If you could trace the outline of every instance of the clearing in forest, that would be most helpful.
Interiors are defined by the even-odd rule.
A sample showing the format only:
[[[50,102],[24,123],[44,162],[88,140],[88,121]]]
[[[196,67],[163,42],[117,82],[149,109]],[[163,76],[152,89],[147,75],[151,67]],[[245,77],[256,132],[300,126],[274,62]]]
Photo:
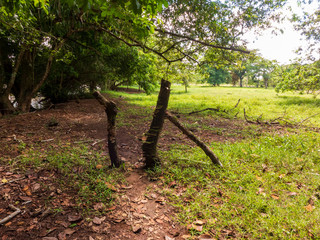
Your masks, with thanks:
[[[119,108],[116,126],[117,146],[121,160],[126,161],[125,166],[119,169],[108,169],[109,159],[106,146],[106,117],[103,109],[95,99],[89,99],[59,104],[53,109],[0,118],[1,164],[0,169],[1,185],[0,220],[13,216],[0,227],[2,239],[172,239],[306,239],[319,238],[320,200],[320,136],[318,132],[319,118],[317,111],[319,99],[292,94],[278,95],[271,90],[255,89],[192,87],[185,94],[181,88],[174,85],[169,104],[169,111],[179,117],[180,122],[210,147],[223,163],[223,168],[216,167],[199,148],[166,119],[158,147],[162,165],[154,171],[144,171],[141,146],[145,138],[144,133],[148,130],[156,101],[156,95],[147,96],[141,93],[107,93],[107,97],[114,100]],[[279,116],[278,123],[266,124]],[[10,215],[18,210],[22,210],[16,216]],[[247,114],[245,119],[243,108]]]

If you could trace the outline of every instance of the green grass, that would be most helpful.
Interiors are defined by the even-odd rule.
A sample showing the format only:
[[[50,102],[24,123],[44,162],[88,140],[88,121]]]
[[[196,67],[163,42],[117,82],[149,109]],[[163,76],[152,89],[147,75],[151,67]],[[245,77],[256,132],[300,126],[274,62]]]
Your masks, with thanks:
[[[169,103],[169,109],[180,112],[185,113],[210,107],[212,108],[231,109],[235,106],[238,100],[241,99],[237,108],[240,112],[237,117],[243,118],[243,109],[246,109],[247,115],[255,119],[262,114],[262,120],[269,120],[282,116],[295,122],[299,122],[317,113],[320,113],[320,99],[313,98],[313,95],[301,95],[297,93],[286,93],[278,94],[273,89],[251,88],[221,87],[213,87],[193,86],[189,88],[188,93],[183,93],[183,86],[179,86],[173,85]],[[110,92],[116,96],[121,96],[132,104],[142,106],[148,110],[156,104],[157,98],[157,92],[148,96],[142,93],[138,94],[132,94],[121,92]],[[320,114],[308,120],[313,125],[320,126]],[[206,114],[211,115],[215,113],[208,111],[201,114]]]
[[[102,202],[107,206],[111,204],[114,199],[113,189],[110,189],[110,186],[115,186],[123,180],[123,171],[120,169],[109,169],[110,161],[100,152],[95,152],[84,145],[78,145],[72,146],[67,143],[65,144],[59,144],[47,149],[42,149],[36,146],[28,148],[24,147],[22,154],[18,157],[11,160],[10,165],[17,166],[22,170],[27,169],[36,169],[34,170],[44,169],[58,173],[59,177],[58,179],[51,179],[58,182],[62,190],[68,188],[77,192],[77,199],[79,206],[91,208],[94,202]]]
[[[187,225],[198,219],[203,219],[207,222],[202,233],[207,232],[221,238],[226,230],[231,231],[237,239],[247,238],[252,239],[308,239],[312,237],[320,239],[320,230],[319,226],[320,214],[320,135],[316,133],[304,133],[300,135],[288,135],[272,137],[263,137],[259,139],[235,143],[216,143],[211,146],[219,156],[225,168],[218,168],[212,165],[210,161],[200,149],[177,145],[173,145],[171,151],[161,153],[164,160],[162,172],[169,187],[173,180],[178,185],[174,188],[167,188],[163,191],[171,199],[171,203],[179,210],[177,218],[180,223]],[[196,231],[190,230],[194,235],[201,234]]]
[[[240,131],[245,131],[246,139],[236,142],[212,143],[211,147],[219,157],[224,166],[223,168],[215,167],[199,148],[194,148],[178,143],[171,146],[169,151],[161,152],[162,168],[150,174],[163,175],[163,181],[165,185],[163,192],[178,212],[176,220],[186,227],[197,220],[204,220],[205,224],[201,233],[194,229],[189,230],[191,235],[199,235],[206,232],[217,238],[258,239],[320,239],[319,223],[320,219],[320,134],[301,129],[287,129],[283,131],[270,133],[262,132],[257,125],[251,125],[247,128]],[[232,109],[239,99],[241,99],[238,109],[242,112],[244,107],[248,115],[256,118],[262,114],[262,119],[268,120],[282,116],[293,121],[298,122],[319,112],[320,100],[310,95],[300,95],[292,93],[278,94],[272,89],[219,87],[209,87],[193,86],[188,93],[183,93],[183,87],[173,86],[168,109],[184,113],[207,108]],[[155,106],[157,99],[157,94],[148,96],[140,94],[115,93],[124,97],[129,103],[141,106],[149,112]],[[204,112],[199,115],[189,116],[193,123],[186,123],[186,127],[207,129],[217,134],[228,135],[232,130],[216,128],[212,126],[202,126],[201,118],[219,118],[214,112]],[[319,126],[320,114],[309,120],[312,125]],[[243,118],[243,114],[239,114],[239,118]]]

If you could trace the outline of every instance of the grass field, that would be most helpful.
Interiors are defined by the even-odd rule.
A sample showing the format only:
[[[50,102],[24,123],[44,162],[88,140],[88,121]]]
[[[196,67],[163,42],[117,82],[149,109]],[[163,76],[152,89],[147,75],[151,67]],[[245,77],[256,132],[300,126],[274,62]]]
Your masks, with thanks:
[[[151,174],[163,176],[165,187],[163,192],[178,210],[177,220],[190,229],[190,239],[203,233],[209,233],[217,238],[256,239],[320,239],[320,133],[310,132],[304,128],[293,131],[287,130],[292,133],[271,136],[266,134],[259,137],[255,135],[234,143],[211,143],[212,148],[222,161],[224,168],[218,168],[213,166],[201,150],[177,143],[171,146],[171,150],[160,153],[164,160],[162,168]],[[292,93],[278,94],[273,89],[240,88],[224,87],[206,87],[194,86],[190,88],[188,93],[183,93],[183,87],[173,86],[168,109],[180,112],[188,112],[208,108],[232,109],[240,98],[238,108],[241,112],[246,109],[248,116],[257,117],[263,113],[263,119],[267,120],[283,116],[295,122],[299,122],[320,112],[320,100],[308,95],[301,95]],[[131,103],[146,107],[148,109],[156,104],[157,94],[152,95],[117,93]],[[320,126],[320,114],[305,122],[314,126]],[[199,115],[191,115],[195,119],[204,115],[213,115],[209,112],[204,112]],[[201,219],[203,226],[199,229],[193,223]],[[238,118],[243,118],[243,114],[238,114]]]
[[[237,110],[241,112],[237,115],[243,119],[243,110],[245,107],[247,115],[255,119],[261,115],[262,115],[262,120],[269,120],[284,116],[288,120],[296,122],[300,122],[309,117],[319,113],[319,114],[302,123],[320,126],[320,99],[313,98],[313,95],[301,95],[297,93],[277,93],[272,89],[252,88],[218,87],[193,86],[188,89],[188,93],[184,93],[184,87],[173,85],[169,103],[169,109],[184,113],[207,108],[213,108],[230,109],[234,107],[240,98],[240,102],[237,108]],[[153,94],[148,96],[142,93],[140,94],[130,94],[121,92],[117,92],[116,95],[121,95],[133,104],[144,106],[153,106],[156,104],[157,94]],[[207,112],[203,114],[211,114]]]

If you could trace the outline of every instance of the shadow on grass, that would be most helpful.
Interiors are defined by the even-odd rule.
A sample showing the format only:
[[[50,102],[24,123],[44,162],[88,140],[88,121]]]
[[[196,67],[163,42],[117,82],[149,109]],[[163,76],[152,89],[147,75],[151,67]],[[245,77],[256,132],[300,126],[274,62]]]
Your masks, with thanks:
[[[279,105],[288,105],[286,106],[293,105],[299,105],[299,106],[303,105],[307,105],[310,107],[320,107],[320,99],[310,98],[306,98],[298,96],[278,96],[281,100],[279,103]]]

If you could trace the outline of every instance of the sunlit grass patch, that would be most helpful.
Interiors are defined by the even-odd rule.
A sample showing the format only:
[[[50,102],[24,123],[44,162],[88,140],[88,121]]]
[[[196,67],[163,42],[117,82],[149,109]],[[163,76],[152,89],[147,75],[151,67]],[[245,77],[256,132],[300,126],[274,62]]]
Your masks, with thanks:
[[[301,95],[297,93],[288,93],[278,94],[273,89],[251,88],[227,87],[211,87],[193,86],[189,88],[188,93],[181,93],[183,86],[172,85],[172,89],[168,109],[178,112],[186,113],[207,108],[218,108],[228,110],[234,108],[240,98],[237,109],[240,113],[236,116],[243,119],[243,108],[249,116],[255,119],[261,115],[261,120],[268,120],[280,117],[284,117],[296,122],[300,122],[309,117],[319,112],[320,99],[316,99],[311,95]],[[148,96],[142,93],[136,94],[132,94],[121,92],[108,92],[116,96],[121,96],[132,104],[138,105],[147,108],[156,106],[157,92]],[[320,114],[313,117],[308,120],[311,124],[320,126]],[[210,111],[200,113],[203,115],[214,115],[217,113]]]
[[[211,146],[219,156],[225,168],[219,168],[212,166],[210,161],[200,149],[175,144],[170,151],[161,153],[164,160],[163,173],[168,187],[165,192],[171,200],[172,204],[179,209],[178,219],[180,223],[187,225],[192,223],[196,220],[202,219],[206,222],[202,232],[206,232],[219,237],[230,237],[256,239],[295,239],[320,238],[320,232],[319,226],[320,212],[320,135],[316,133],[304,133],[300,135],[291,135],[268,137],[243,142],[224,144],[215,144]],[[196,230],[191,230],[191,234],[200,234]],[[170,188],[172,181],[176,184],[174,188]]]

